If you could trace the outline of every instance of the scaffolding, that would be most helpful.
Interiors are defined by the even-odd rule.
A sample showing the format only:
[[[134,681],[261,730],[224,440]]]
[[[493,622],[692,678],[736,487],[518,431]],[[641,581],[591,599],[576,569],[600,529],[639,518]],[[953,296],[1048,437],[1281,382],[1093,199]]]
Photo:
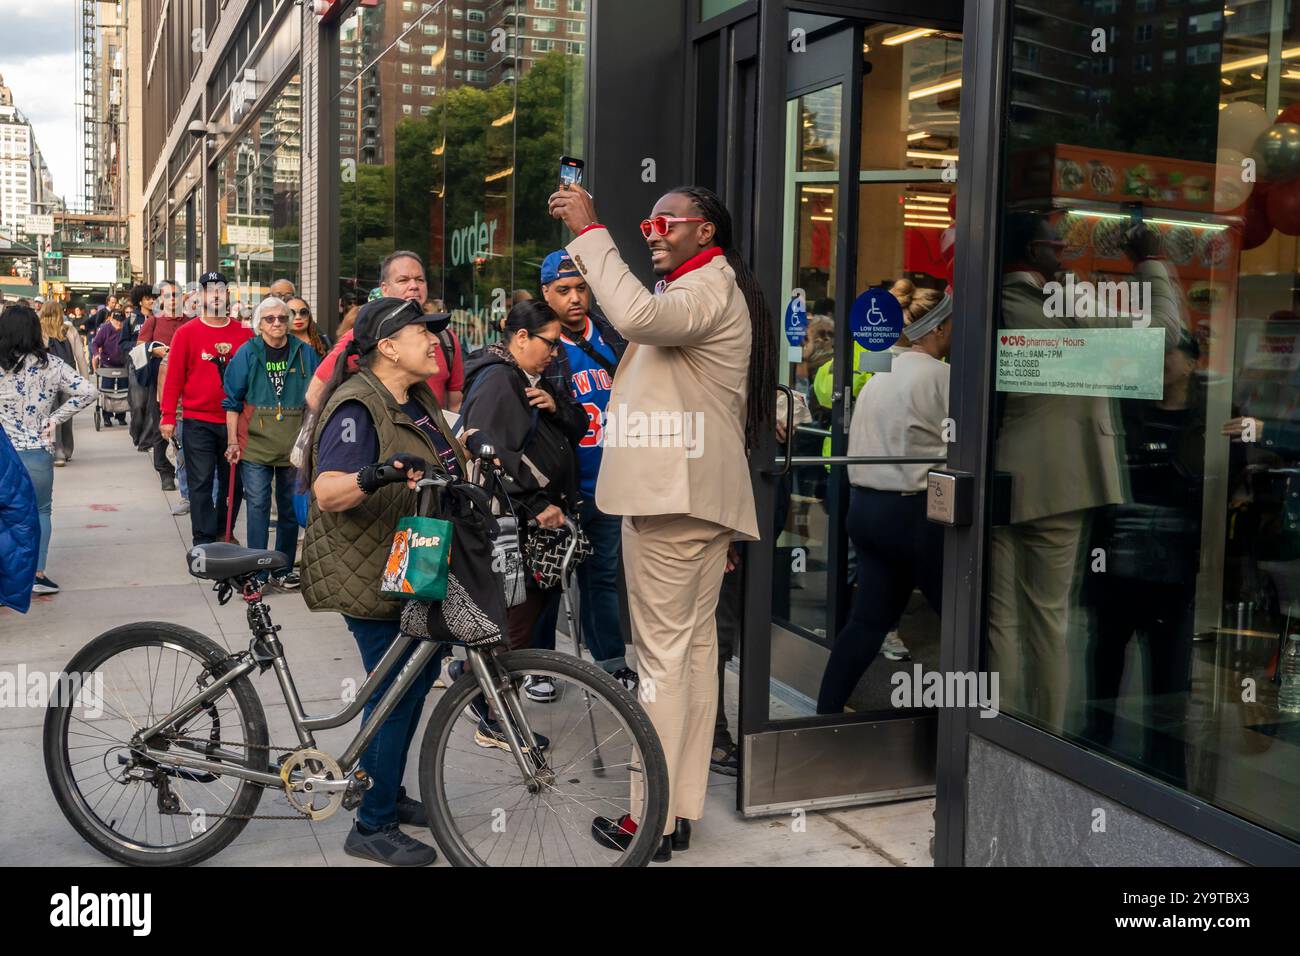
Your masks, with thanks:
[[[98,189],[98,135],[99,125],[97,68],[97,0],[81,0],[79,7],[81,67],[81,106],[78,122],[78,131],[83,150],[83,178],[81,208],[89,212],[95,212]]]

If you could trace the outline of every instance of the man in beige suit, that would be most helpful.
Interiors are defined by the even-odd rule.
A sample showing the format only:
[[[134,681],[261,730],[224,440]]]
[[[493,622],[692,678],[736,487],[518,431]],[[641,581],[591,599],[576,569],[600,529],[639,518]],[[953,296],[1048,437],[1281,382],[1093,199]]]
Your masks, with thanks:
[[[577,186],[553,194],[549,209],[578,235],[566,248],[612,324],[630,342],[615,377],[603,432],[604,451],[596,491],[597,506],[606,513],[623,515],[622,547],[642,700],[663,745],[670,777],[669,833],[655,859],[664,860],[689,845],[690,821],[702,817],[717,705],[715,612],[731,541],[759,538],[747,453],[759,428],[770,420],[775,377],[775,341],[762,292],[731,245],[731,218],[715,194],[690,186],[663,195],[642,227],[659,282],[655,295],[646,290],[625,264],[607,230],[598,224],[591,196]],[[596,841],[623,847],[635,830],[639,808],[635,793],[630,814],[615,822],[598,817],[592,828]]]
[[[1058,731],[1064,725],[1069,678],[1066,642],[1072,594],[1084,571],[1089,521],[1093,509],[1127,500],[1121,429],[1112,398],[1044,393],[1004,394],[995,450],[995,470],[1011,476],[1011,523],[992,529],[988,621],[989,668],[999,673],[1003,709],[1030,716]],[[1046,218],[1023,210],[1009,215],[1005,223],[1001,323],[1003,329],[1124,328],[1132,325],[1130,316],[1069,317],[1047,310],[1045,286],[1062,267],[1057,255],[1064,245]],[[1159,235],[1142,227],[1130,231],[1124,249],[1134,264],[1133,278],[1144,284],[1151,326],[1165,328],[1168,349],[1174,347],[1184,326],[1183,311],[1169,265],[1159,258]]]

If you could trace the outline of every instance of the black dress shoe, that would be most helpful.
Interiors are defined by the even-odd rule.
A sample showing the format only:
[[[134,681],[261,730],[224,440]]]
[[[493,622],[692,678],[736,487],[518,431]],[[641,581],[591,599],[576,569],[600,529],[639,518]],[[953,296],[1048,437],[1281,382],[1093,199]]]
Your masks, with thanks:
[[[679,851],[684,851],[689,849],[692,829],[690,820],[683,818],[676,818],[674,831],[671,835],[671,849]]]
[[[630,815],[625,815],[617,820],[613,820],[600,816],[595,817],[592,826],[592,834],[597,843],[605,847],[626,851],[635,834],[635,829],[627,829],[628,825],[634,827],[630,819]],[[673,837],[665,834],[659,847],[652,858],[652,862],[667,862],[671,860],[673,845]]]
[[[652,858],[652,862],[660,863],[671,861],[673,849],[673,837],[665,834],[659,848]]]

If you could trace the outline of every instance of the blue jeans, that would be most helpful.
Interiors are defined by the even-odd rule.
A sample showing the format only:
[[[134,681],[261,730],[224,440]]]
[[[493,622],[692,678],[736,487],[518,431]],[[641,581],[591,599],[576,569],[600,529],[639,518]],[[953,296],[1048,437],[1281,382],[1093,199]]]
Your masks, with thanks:
[[[184,460],[182,436],[183,426],[183,421],[177,419],[173,440],[176,457],[176,476],[179,494],[182,499],[188,500],[189,494],[187,475]]]
[[[265,550],[268,544],[272,487],[273,482],[277,510],[275,550],[290,558],[290,567],[276,575],[288,574],[295,560],[299,530],[294,513],[293,492],[295,469],[291,466],[271,466],[242,460],[241,465],[244,495],[248,508],[246,516],[247,536],[246,544],[249,548]]]
[[[52,528],[51,521],[54,459],[51,453],[42,449],[32,449],[17,452],[27,470],[34,486],[39,520],[40,537],[38,551],[37,570],[44,572]]]
[[[440,655],[436,655],[424,670],[415,677],[411,686],[383,723],[362,756],[360,763],[373,780],[373,786],[365,793],[358,811],[357,822],[369,829],[378,829],[397,822],[397,801],[405,771],[408,752],[420,720],[423,703],[440,671]],[[344,619],[357,644],[367,673],[373,671],[399,633],[399,620],[367,620],[344,615]],[[362,720],[369,720],[373,709],[401,670],[403,660],[393,668],[364,707]]]
[[[601,513],[593,501],[587,500],[578,508],[578,519],[592,546],[592,555],[578,567],[575,574],[580,590],[580,625],[585,644],[598,666],[612,674],[626,666],[624,637],[621,626],[618,592],[622,518]],[[559,601],[547,606],[536,626],[533,647],[545,649],[555,649],[555,628],[559,610]]]

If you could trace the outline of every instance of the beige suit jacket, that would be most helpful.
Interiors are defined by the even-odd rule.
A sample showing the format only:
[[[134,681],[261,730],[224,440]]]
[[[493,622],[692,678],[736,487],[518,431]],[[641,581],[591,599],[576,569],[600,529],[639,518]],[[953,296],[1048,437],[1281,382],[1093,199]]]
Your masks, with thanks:
[[[744,437],[751,330],[747,307],[730,266],[721,255],[674,281],[658,294],[651,294],[626,267],[607,229],[593,229],[572,241],[566,249],[597,298],[606,317],[630,343],[615,376],[603,431],[604,450],[596,490],[597,507],[609,514],[630,516],[686,514],[722,525],[753,541],[759,536]]]

